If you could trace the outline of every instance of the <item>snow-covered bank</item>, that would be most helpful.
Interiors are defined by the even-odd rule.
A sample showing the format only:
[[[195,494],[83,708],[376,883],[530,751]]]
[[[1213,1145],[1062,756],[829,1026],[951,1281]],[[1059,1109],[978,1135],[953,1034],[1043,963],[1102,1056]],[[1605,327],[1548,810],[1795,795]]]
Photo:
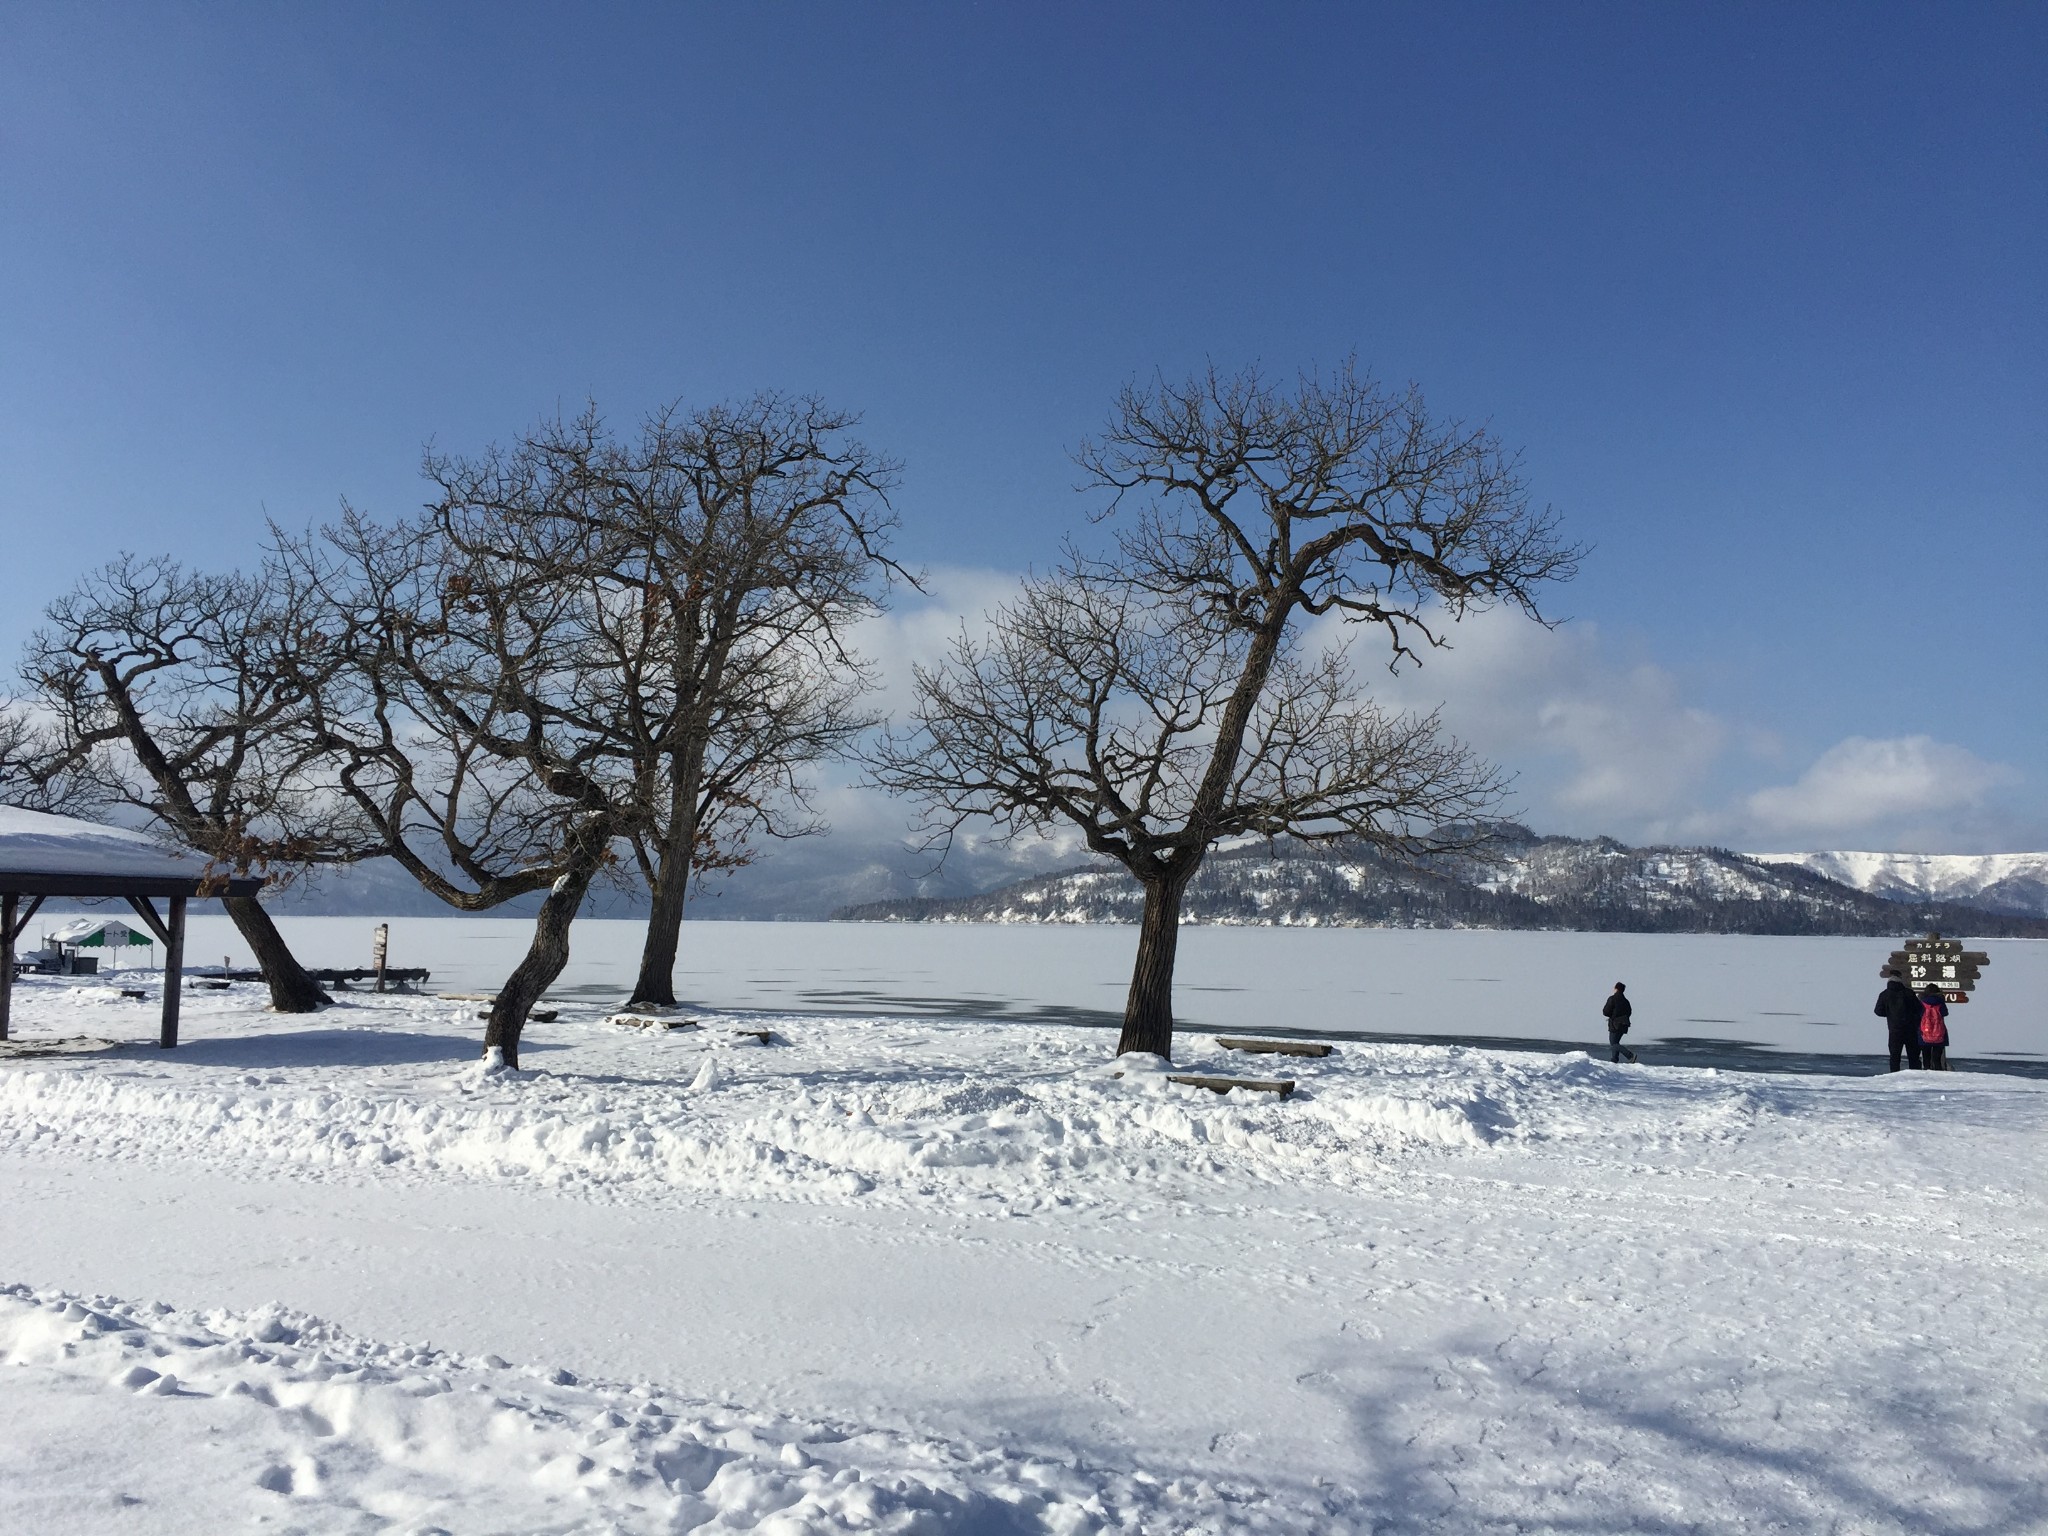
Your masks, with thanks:
[[[28,1047],[89,1035],[135,1045],[0,1061],[0,1282],[0,1387],[0,1529],[212,1532],[265,1516],[306,1531],[777,1530],[2008,1531],[2048,1520],[2048,1332],[2037,1302],[2048,1266],[2048,1084],[1992,1076],[1762,1077],[1425,1046],[1356,1046],[1283,1066],[1302,1088],[1284,1103],[1110,1075],[1099,1033],[1033,1026],[778,1015],[767,1047],[706,1011],[693,1031],[625,1030],[578,1003],[533,1031],[524,1078],[479,1076],[473,1003],[370,997],[302,1021],[261,1013],[253,989],[193,993],[185,1048],[147,1049],[149,1008],[102,989],[30,982],[16,1018]],[[1245,1064],[1190,1036],[1185,1065]]]

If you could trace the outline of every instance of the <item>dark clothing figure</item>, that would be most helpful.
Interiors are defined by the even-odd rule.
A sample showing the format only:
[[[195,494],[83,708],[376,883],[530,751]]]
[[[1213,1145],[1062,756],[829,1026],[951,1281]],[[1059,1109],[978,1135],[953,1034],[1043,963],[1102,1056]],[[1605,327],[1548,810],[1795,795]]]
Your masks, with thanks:
[[[1909,1069],[1918,1070],[1923,1067],[1923,1051],[1919,1031],[1921,1004],[1904,980],[1894,975],[1877,1001],[1874,1013],[1888,1020],[1889,1071],[1899,1072],[1902,1050]]]
[[[1630,1028],[1632,1007],[1621,984],[1617,984],[1613,992],[1603,1005],[1602,1013],[1606,1020],[1612,1061],[1618,1064],[1623,1060],[1622,1038]]]
[[[1922,1012],[1931,1007],[1939,1012],[1939,1040],[1927,1041],[1925,1026],[1916,1020],[1916,1034],[1921,1042],[1921,1049],[1925,1068],[1929,1070],[1948,1070],[1947,1062],[1949,1005],[1936,987],[1930,984],[1916,1001]]]

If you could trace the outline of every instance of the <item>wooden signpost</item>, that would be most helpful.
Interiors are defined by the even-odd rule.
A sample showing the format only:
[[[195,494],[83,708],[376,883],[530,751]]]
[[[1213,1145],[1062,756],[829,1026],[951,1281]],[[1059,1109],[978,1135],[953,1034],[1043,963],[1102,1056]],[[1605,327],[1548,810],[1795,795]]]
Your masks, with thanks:
[[[1970,991],[1979,983],[1981,968],[1990,962],[1986,952],[1964,950],[1960,941],[1943,939],[1938,933],[1930,933],[1926,938],[1908,940],[1903,948],[1892,953],[1882,967],[1882,975],[1896,969],[1916,993],[1922,992],[1930,982],[1940,990],[1945,1000],[1952,1004],[1968,1003]]]

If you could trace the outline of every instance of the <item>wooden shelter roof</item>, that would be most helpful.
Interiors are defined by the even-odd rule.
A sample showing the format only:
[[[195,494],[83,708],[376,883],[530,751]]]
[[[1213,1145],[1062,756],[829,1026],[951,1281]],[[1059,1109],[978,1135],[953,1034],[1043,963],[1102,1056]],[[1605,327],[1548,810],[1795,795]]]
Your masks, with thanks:
[[[0,892],[29,896],[112,897],[254,895],[262,888],[260,878],[212,876],[199,858],[171,849],[144,833],[63,816],[11,808],[0,808]]]
[[[16,940],[46,898],[55,896],[123,898],[165,947],[160,1045],[167,1049],[177,1045],[187,900],[197,896],[256,895],[263,881],[252,877],[224,878],[212,875],[202,860],[166,847],[143,833],[62,816],[13,808],[0,808],[0,1042],[9,1037]],[[152,898],[168,897],[168,914],[158,914]]]

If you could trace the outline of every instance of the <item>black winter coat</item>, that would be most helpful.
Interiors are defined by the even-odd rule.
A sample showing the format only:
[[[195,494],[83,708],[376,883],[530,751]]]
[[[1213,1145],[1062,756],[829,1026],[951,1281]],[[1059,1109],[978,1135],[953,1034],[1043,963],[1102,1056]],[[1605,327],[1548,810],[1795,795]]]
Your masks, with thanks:
[[[1906,983],[1894,977],[1880,995],[1873,1013],[1888,1019],[1891,1030],[1895,1033],[1917,1033],[1921,1002]]]
[[[1626,1032],[1630,1026],[1632,1006],[1628,998],[1624,995],[1617,993],[1609,996],[1603,1006],[1602,1013],[1607,1020],[1610,1031],[1617,1033]]]

